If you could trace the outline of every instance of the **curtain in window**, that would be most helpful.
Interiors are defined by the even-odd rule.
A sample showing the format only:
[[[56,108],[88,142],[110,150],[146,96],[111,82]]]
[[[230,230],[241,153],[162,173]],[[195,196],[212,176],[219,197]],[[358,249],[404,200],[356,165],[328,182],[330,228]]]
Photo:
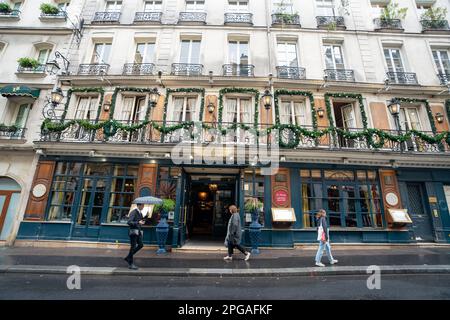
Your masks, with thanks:
[[[79,98],[78,104],[76,110],[74,117],[76,119],[87,119],[87,113],[89,102],[89,98]]]
[[[344,124],[344,128],[347,129],[351,129],[356,128],[355,116],[354,113],[353,106],[349,105],[347,106],[342,107],[342,112]]]
[[[254,108],[252,108],[251,104],[251,100],[247,99],[242,99],[240,100],[241,118],[241,122],[246,124],[247,125],[252,125],[254,122]]]
[[[306,108],[305,103],[301,102],[295,102],[294,105],[294,113],[296,124],[296,125],[301,126],[307,125],[306,124]]]
[[[280,106],[279,113],[280,119],[280,123],[283,124],[290,124],[291,122],[291,121],[290,102],[282,102]]]
[[[223,115],[222,122],[228,125],[234,122],[236,122],[237,99],[227,99],[227,102],[225,106],[223,111]]]
[[[180,122],[184,120],[182,118],[183,114],[183,110],[184,98],[174,98],[173,102],[174,108],[171,121],[176,122]]]
[[[197,99],[195,98],[188,98],[187,100],[186,119],[185,121],[198,121],[199,119],[199,117],[196,106]]]
[[[128,121],[132,120],[132,114],[134,101],[134,97],[127,97],[123,99],[122,108],[120,115],[118,120],[124,121]]]

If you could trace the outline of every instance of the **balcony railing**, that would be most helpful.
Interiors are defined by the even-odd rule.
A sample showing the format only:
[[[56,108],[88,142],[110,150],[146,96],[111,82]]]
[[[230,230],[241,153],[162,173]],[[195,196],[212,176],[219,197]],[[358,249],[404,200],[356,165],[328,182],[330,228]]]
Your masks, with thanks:
[[[46,14],[41,12],[40,19],[43,20],[59,20],[66,19],[67,15],[68,14],[64,11],[61,11],[55,14]]]
[[[26,128],[20,128],[12,126],[1,126],[0,124],[0,139],[21,139],[25,138]]]
[[[324,72],[325,76],[327,80],[336,81],[344,81],[353,82],[355,81],[354,72],[353,70],[345,69],[325,69]]]
[[[255,127],[252,123],[244,123],[236,127],[236,123],[228,123],[206,122],[189,125],[166,133],[157,129],[163,127],[172,127],[181,123],[178,122],[164,122],[153,121],[133,131],[122,129],[117,126],[106,135],[103,128],[95,129],[86,129],[76,122],[70,125],[62,132],[44,131],[40,133],[40,141],[49,142],[107,143],[116,144],[124,143],[147,144],[159,144],[163,143],[172,144],[182,142],[191,143],[214,144],[233,143],[237,144],[252,145],[257,142],[261,145],[270,145],[279,141],[282,148],[296,138],[291,129],[287,128],[279,131],[272,129],[271,134],[260,134],[273,126],[269,124],[259,124]],[[415,153],[435,153],[450,152],[444,140],[437,144],[427,142],[418,135],[411,132],[411,138],[404,142],[397,142],[382,138],[375,134],[371,136],[369,141],[367,135],[361,135],[355,138],[350,138],[337,129],[336,131],[327,131],[320,137],[310,137],[299,132],[297,149],[319,148],[325,150],[350,150],[375,152],[373,151]],[[364,130],[360,128],[347,129],[355,134]],[[115,121],[124,125],[139,124],[126,121]],[[391,130],[382,130],[391,135],[397,135],[397,131]],[[313,126],[303,126],[303,128],[312,131]],[[421,132],[432,137],[432,132]],[[253,129],[248,130],[244,129],[245,126]],[[318,127],[320,131],[326,127]],[[66,119],[66,123],[72,121]],[[374,144],[378,144],[375,149]]]
[[[409,85],[418,85],[418,81],[417,78],[416,73],[406,72],[387,72],[387,77],[390,83],[396,84]]]
[[[422,29],[424,32],[429,31],[450,31],[449,22],[446,20],[421,20],[422,28]]]
[[[227,64],[223,65],[223,75],[226,76],[232,76],[249,77],[253,77],[254,75],[254,65],[242,64]]]
[[[331,28],[333,27],[338,28],[346,28],[345,25],[345,21],[344,17],[340,16],[317,16],[316,19],[318,28]]]
[[[47,66],[42,64],[36,67],[23,67],[19,65],[17,71],[19,73],[45,73],[46,67]]]
[[[305,68],[294,67],[282,66],[277,66],[276,68],[277,72],[277,76],[278,78],[291,79],[305,79],[306,77],[306,73]]]
[[[441,84],[444,85],[450,84],[450,73],[438,73],[437,75],[439,79]]]
[[[172,66],[171,74],[173,75],[180,76],[201,76],[203,73],[203,66],[202,64],[198,64],[178,63],[173,63]]]
[[[18,10],[13,10],[9,12],[0,12],[0,18],[16,19],[20,19],[20,13],[22,13]]]
[[[374,19],[375,30],[380,30],[384,29],[392,31],[395,30],[399,31],[403,31],[403,29],[402,24],[400,19],[384,19],[376,18],[378,19]]]
[[[106,75],[109,69],[110,65],[108,64],[80,64],[79,66],[78,75]]]
[[[252,20],[252,16],[254,16],[250,13],[225,13],[224,18],[225,25],[226,24],[236,24],[247,25],[251,25],[253,24]]]
[[[206,19],[207,13],[205,12],[180,12],[179,17],[178,23],[193,23],[195,24],[199,23],[204,24],[206,23]]]
[[[125,63],[123,69],[123,75],[152,75],[154,70],[155,65],[152,63]]]
[[[135,23],[161,23],[162,13],[163,12],[136,12],[134,20]]]
[[[121,12],[96,12],[92,21],[92,23],[119,23],[121,14]]]
[[[286,14],[278,13],[276,14],[272,14],[272,25],[276,26],[277,25],[289,26],[300,27],[300,19],[299,15],[295,14]]]

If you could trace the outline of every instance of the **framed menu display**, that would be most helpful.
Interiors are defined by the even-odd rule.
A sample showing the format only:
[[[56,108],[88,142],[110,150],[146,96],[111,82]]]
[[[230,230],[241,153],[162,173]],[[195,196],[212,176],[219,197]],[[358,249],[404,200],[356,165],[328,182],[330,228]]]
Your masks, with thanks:
[[[407,209],[388,209],[388,211],[392,219],[392,222],[395,223],[399,223],[403,224],[407,223],[411,225],[412,221],[407,212]]]
[[[272,208],[272,218],[273,222],[295,222],[296,220],[295,213],[293,208]]]

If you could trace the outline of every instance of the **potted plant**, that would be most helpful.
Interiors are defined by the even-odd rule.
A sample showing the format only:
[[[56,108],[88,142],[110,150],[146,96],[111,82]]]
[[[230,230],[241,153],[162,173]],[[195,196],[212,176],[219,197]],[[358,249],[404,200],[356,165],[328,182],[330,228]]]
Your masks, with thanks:
[[[60,12],[59,8],[51,4],[47,3],[42,3],[40,7],[42,14],[49,15],[56,15]]]
[[[389,1],[389,2],[385,8],[381,11],[381,14],[380,19],[383,21],[391,21],[395,19],[399,19],[401,20],[405,18],[407,13],[408,8],[399,8],[399,4],[391,1]]]
[[[443,28],[445,29],[447,26],[446,16],[447,14],[447,8],[435,7],[430,7],[421,15],[421,19],[423,24],[425,23],[428,28],[438,29]]]
[[[24,69],[37,69],[40,65],[39,61],[35,59],[27,57],[24,57],[17,60],[19,64],[20,67]]]
[[[7,14],[12,12],[12,9],[8,3],[6,3],[2,2],[1,4],[0,2],[0,13],[2,13]]]
[[[0,124],[0,131],[7,132],[16,132],[19,128],[15,125],[8,125],[1,123]]]
[[[160,205],[156,205],[154,209],[155,212],[160,214],[164,212],[166,213],[173,212],[175,209],[175,201],[172,199],[163,199],[163,204]]]

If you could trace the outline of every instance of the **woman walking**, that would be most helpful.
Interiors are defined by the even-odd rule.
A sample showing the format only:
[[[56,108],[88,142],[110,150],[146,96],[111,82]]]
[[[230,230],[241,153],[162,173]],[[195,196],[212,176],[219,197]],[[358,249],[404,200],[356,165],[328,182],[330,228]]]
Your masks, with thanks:
[[[236,248],[245,255],[245,261],[249,260],[250,256],[250,252],[246,252],[246,250],[240,245],[241,239],[241,223],[239,214],[236,206],[232,204],[229,208],[231,215],[228,223],[227,234],[225,241],[225,244],[228,248],[228,255],[223,260],[232,260],[233,253],[235,247]]]
[[[321,262],[323,251],[325,248],[330,264],[335,264],[339,261],[334,259],[331,253],[331,250],[329,242],[329,230],[326,217],[326,212],[324,209],[320,209],[317,214],[318,222],[317,220],[318,232],[318,240],[320,244],[316,255],[315,262],[316,266],[322,267],[326,266]]]

